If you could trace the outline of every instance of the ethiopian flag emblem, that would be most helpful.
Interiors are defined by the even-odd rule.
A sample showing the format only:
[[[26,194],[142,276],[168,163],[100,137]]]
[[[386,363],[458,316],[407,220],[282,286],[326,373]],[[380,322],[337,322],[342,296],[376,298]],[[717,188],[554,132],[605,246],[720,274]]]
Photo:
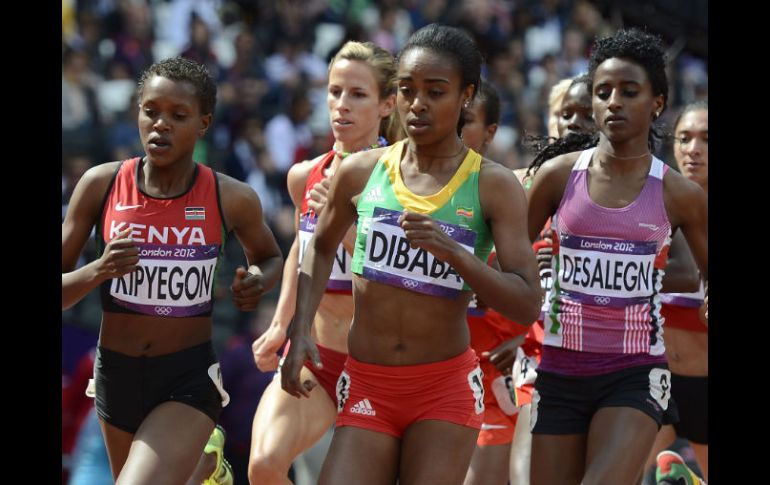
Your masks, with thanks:
[[[471,208],[458,207],[456,210],[456,215],[461,217],[472,218],[473,218],[473,209]]]

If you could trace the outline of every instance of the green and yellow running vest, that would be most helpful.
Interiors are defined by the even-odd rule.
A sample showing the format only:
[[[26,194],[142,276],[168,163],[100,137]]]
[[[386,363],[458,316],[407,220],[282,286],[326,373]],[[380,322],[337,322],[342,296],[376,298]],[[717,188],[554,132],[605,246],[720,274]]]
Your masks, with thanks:
[[[389,147],[377,162],[357,204],[358,221],[356,242],[351,271],[367,279],[430,295],[453,298],[469,288],[450,265],[436,258],[425,249],[411,249],[404,233],[397,221],[404,209],[429,215],[438,222],[445,233],[482,261],[486,261],[493,245],[491,232],[484,219],[479,198],[478,180],[482,156],[470,149],[450,182],[438,192],[428,196],[420,196],[413,193],[405,186],[400,173],[400,163],[407,140],[402,140]]]

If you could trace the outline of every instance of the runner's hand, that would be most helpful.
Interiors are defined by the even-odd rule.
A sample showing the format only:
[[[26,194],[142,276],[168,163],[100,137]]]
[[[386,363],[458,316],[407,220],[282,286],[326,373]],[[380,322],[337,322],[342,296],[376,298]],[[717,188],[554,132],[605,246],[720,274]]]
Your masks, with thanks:
[[[321,182],[315,183],[310,192],[310,197],[308,200],[308,208],[312,209],[317,216],[320,216],[327,202],[328,191],[330,186],[330,178],[325,178]]]
[[[323,367],[320,360],[320,356],[316,345],[308,334],[300,336],[292,336],[291,341],[291,345],[280,368],[281,382],[282,389],[291,395],[298,398],[303,397],[310,397],[310,392],[316,385],[313,381],[307,380],[300,382],[300,371],[306,361],[309,360],[314,363],[315,367],[319,369]]]
[[[98,261],[96,269],[97,273],[102,281],[112,278],[119,277],[132,272],[137,269],[139,261],[139,251],[134,241],[129,236],[132,230],[130,227],[118,233],[106,246],[102,255]]]
[[[435,257],[442,261],[446,261],[456,249],[458,244],[444,232],[438,222],[428,215],[404,210],[402,214],[399,216],[398,223],[404,231],[411,248],[422,248],[429,252]]]
[[[488,357],[490,362],[500,371],[505,375],[509,375],[511,372],[513,364],[516,358],[516,350],[523,342],[526,334],[522,334],[503,342],[491,350],[481,353],[481,357]]]
[[[263,276],[261,270],[255,265],[251,265],[248,271],[241,266],[237,268],[230,289],[231,289],[233,301],[238,308],[243,311],[249,311],[255,309],[261,297],[265,290],[262,280]]]
[[[277,324],[273,324],[261,335],[252,343],[252,349],[255,362],[259,370],[263,372],[273,371],[277,369],[279,363],[278,350],[286,339],[286,329]]]

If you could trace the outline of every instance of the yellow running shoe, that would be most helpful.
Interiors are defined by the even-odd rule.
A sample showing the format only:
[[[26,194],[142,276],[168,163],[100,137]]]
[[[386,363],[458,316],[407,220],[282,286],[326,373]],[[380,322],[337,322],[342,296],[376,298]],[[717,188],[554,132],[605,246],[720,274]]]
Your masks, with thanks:
[[[216,456],[216,468],[209,478],[205,480],[202,485],[233,485],[234,480],[232,468],[223,455],[223,450],[225,442],[226,434],[222,426],[216,425],[204,449],[204,453],[209,454],[214,453]]]

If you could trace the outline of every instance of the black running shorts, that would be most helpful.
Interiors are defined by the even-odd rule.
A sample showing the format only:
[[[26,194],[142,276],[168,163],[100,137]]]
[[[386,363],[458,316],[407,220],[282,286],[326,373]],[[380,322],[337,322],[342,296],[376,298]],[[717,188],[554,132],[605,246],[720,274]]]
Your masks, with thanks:
[[[221,387],[221,372],[210,341],[175,353],[152,357],[132,357],[97,346],[95,366],[96,406],[98,415],[108,423],[129,433],[135,433],[144,419],[155,407],[164,402],[175,401],[187,404],[203,412],[216,423],[223,406],[230,399]]]

